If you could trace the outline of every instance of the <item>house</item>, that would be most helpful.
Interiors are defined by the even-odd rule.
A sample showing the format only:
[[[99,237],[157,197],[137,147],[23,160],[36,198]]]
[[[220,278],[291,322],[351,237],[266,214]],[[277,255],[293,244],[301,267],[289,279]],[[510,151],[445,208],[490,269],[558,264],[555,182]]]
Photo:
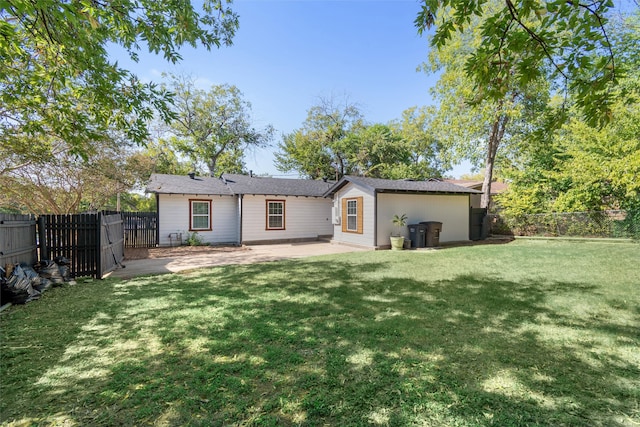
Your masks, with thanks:
[[[480,191],[480,194],[473,194],[471,197],[471,206],[474,208],[481,208],[481,194],[483,185],[483,181],[466,180],[454,179],[447,179],[443,182],[448,182],[453,184]],[[492,181],[491,186],[491,202],[490,211],[493,211],[495,207],[494,202],[494,196],[503,192],[508,189],[508,184],[503,182],[497,181]]]
[[[347,176],[336,182],[296,179],[285,179],[235,174],[223,174],[219,178],[157,174],[153,174],[147,187],[147,192],[156,194],[158,213],[158,241],[160,246],[176,245],[185,241],[191,233],[197,233],[202,242],[212,244],[250,244],[290,242],[331,238],[336,242],[375,248],[389,248],[389,236],[394,231],[391,220],[395,214],[407,214],[409,224],[425,221],[438,221],[443,223],[440,242],[468,241],[470,237],[470,198],[480,192],[442,181],[389,180]]]
[[[343,243],[376,248],[386,248],[390,246],[389,237],[394,231],[392,221],[393,215],[408,215],[408,225],[426,221],[437,221],[442,223],[442,230],[438,238],[441,243],[464,241],[470,240],[470,197],[481,192],[450,183],[436,180],[423,181],[401,180],[390,180],[348,176],[344,176],[327,191],[324,195],[333,199],[333,241]],[[408,230],[404,229],[404,236],[408,238]]]
[[[153,174],[145,191],[156,194],[158,213],[158,240],[160,247],[182,243],[190,233],[196,233],[205,244],[248,244],[315,240],[320,237],[332,235],[331,212],[332,202],[323,195],[332,186],[330,182],[296,179],[282,179],[224,173],[220,178],[159,174]]]

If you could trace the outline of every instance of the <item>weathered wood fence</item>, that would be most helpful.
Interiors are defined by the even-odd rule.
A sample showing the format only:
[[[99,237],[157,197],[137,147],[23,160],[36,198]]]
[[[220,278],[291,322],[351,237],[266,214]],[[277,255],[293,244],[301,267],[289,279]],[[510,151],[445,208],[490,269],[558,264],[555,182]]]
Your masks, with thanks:
[[[101,213],[91,213],[87,214],[57,215],[42,215],[38,218],[40,247],[40,259],[55,259],[59,257],[65,257],[70,263],[71,277],[88,276],[100,278],[117,267],[122,262],[124,255],[124,238],[123,221],[121,215],[105,215]]]
[[[158,216],[156,212],[121,212],[122,218],[124,222],[125,240],[125,247],[130,248],[150,248],[158,246]]]
[[[120,264],[124,256],[124,247],[133,248],[148,248],[157,246],[158,238],[158,218],[155,212],[115,212],[113,213],[95,213],[60,215],[42,215],[37,218],[32,215],[0,214],[0,265],[22,263],[33,265],[39,260],[46,260],[64,257],[70,262],[70,272],[72,277],[89,276],[100,278]]]
[[[0,214],[0,266],[4,267],[7,264],[14,264],[24,262],[30,265],[38,261],[38,257],[36,235],[36,218],[32,215],[6,214]]]

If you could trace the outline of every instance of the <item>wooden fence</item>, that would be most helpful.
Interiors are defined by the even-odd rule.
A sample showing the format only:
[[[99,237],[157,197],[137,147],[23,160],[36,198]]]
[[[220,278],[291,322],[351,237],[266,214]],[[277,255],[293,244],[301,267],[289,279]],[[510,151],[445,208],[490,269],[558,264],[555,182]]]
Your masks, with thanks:
[[[152,248],[158,246],[158,217],[157,212],[121,212],[124,225],[125,247],[130,248]]]
[[[70,272],[72,277],[89,276],[100,278],[120,264],[124,256],[124,247],[135,248],[148,248],[157,246],[158,238],[158,218],[155,212],[113,212],[108,214],[102,213],[95,213],[60,215],[42,215],[36,220],[34,215],[0,214],[0,266],[23,262],[29,265],[35,264],[39,260],[49,260],[64,256],[70,263]],[[38,258],[38,246],[40,251]]]
[[[7,264],[17,264],[22,262],[31,265],[38,261],[38,257],[36,235],[36,222],[35,217],[31,215],[5,214],[0,213],[0,266],[4,267]]]
[[[123,261],[124,245],[124,239],[123,222],[120,214],[110,215],[105,215],[101,213],[92,213],[88,214],[58,215],[42,215],[38,218],[40,242],[40,259],[66,258],[70,264],[70,272],[72,277],[87,276],[101,278],[108,272],[112,270]]]

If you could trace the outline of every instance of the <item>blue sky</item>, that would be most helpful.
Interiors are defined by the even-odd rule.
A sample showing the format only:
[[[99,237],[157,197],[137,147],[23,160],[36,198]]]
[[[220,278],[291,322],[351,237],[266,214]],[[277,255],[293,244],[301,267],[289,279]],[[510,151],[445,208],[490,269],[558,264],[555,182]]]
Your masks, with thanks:
[[[272,153],[283,135],[301,127],[309,108],[316,104],[320,97],[349,101],[359,106],[367,121],[385,123],[401,116],[402,111],[410,107],[433,104],[428,89],[435,84],[435,77],[416,70],[428,57],[428,40],[418,35],[413,23],[421,5],[416,0],[237,0],[232,5],[240,17],[240,26],[232,46],[209,51],[203,48],[181,50],[182,60],[178,65],[169,64],[161,56],[141,55],[139,63],[132,63],[118,56],[121,64],[145,80],[160,81],[162,72],[187,74],[197,79],[202,88],[224,83],[236,85],[252,105],[252,116],[257,127],[272,124],[277,131],[271,148],[258,150],[246,156],[247,167],[259,174],[286,175],[274,169]],[[468,171],[468,167],[461,167],[449,173],[455,176]]]

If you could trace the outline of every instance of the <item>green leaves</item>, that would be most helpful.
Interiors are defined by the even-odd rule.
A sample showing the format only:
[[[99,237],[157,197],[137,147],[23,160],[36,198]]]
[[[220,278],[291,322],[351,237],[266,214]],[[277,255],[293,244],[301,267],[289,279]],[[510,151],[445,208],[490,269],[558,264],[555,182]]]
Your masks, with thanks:
[[[615,94],[611,89],[617,85],[622,72],[613,49],[610,37],[611,26],[608,17],[614,5],[609,1],[586,4],[563,0],[545,1],[524,0],[500,2],[488,2],[480,0],[444,1],[427,0],[415,22],[420,34],[430,27],[436,27],[431,40],[431,46],[441,49],[454,42],[454,34],[472,30],[478,17],[482,17],[481,42],[474,47],[473,54],[466,58],[465,71],[481,94],[482,99],[496,100],[503,98],[508,90],[503,82],[509,80],[515,82],[522,88],[548,74],[550,79],[558,82],[564,91],[570,92],[590,124],[605,124],[610,120],[611,112],[610,105]]]
[[[402,120],[387,124],[366,124],[363,119],[359,110],[354,105],[346,103],[341,106],[333,101],[324,100],[309,110],[307,119],[301,128],[288,135],[285,135],[275,156],[277,168],[283,172],[294,171],[313,179],[326,177],[337,178],[347,174],[391,179],[440,177],[443,172],[443,167],[438,160],[440,146],[428,132],[428,115],[425,109],[419,110],[411,108],[404,112]]]
[[[171,96],[151,84],[143,84],[133,75],[109,60],[105,47],[111,44],[122,46],[135,61],[141,48],[161,54],[173,63],[180,59],[178,49],[184,45],[211,47],[230,44],[238,24],[238,18],[222,0],[206,0],[203,6],[204,13],[197,13],[190,1],[174,0],[166,2],[117,0],[106,2],[83,0],[71,3],[54,0],[44,0],[36,2],[0,2],[0,60],[0,91],[3,107],[0,111],[0,137],[18,145],[21,135],[48,135],[61,138],[71,145],[74,152],[85,156],[91,149],[91,144],[114,126],[125,133],[133,142],[142,143],[148,138],[147,123],[157,108],[166,119]]]
[[[224,172],[231,173],[241,172],[244,168],[243,151],[255,147],[262,147],[269,143],[274,130],[270,125],[263,129],[254,128],[250,118],[251,104],[243,99],[243,95],[237,87],[230,85],[214,85],[208,91],[197,88],[193,80],[182,76],[172,76],[168,87],[174,94],[173,103],[168,131],[173,137],[171,141],[174,148],[189,158],[193,165],[207,169],[212,177]]]

